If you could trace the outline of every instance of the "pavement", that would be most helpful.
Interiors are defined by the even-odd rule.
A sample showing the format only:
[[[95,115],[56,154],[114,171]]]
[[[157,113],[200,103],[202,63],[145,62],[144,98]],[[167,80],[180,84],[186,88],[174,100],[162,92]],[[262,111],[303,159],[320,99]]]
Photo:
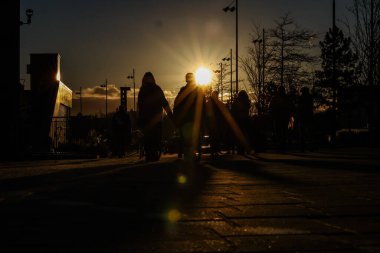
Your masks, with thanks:
[[[188,166],[174,155],[164,155],[159,162],[144,163],[136,153],[124,158],[85,159],[9,162],[0,164],[0,221],[1,227],[0,252],[227,252],[380,252],[380,149],[349,148],[300,153],[281,153],[268,152],[243,156],[222,154],[216,161],[205,155],[197,166]]]

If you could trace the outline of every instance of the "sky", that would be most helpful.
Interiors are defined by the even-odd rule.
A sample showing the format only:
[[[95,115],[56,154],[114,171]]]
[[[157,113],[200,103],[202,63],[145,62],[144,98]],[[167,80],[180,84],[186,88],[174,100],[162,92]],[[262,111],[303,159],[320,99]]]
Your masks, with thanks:
[[[25,72],[31,53],[59,53],[61,57],[61,79],[74,93],[82,87],[83,96],[87,99],[83,106],[84,114],[105,111],[104,100],[105,91],[99,87],[106,80],[110,87],[108,94],[110,112],[118,105],[118,86],[133,86],[133,80],[127,78],[135,69],[135,80],[136,88],[140,88],[142,76],[148,71],[153,73],[157,82],[165,92],[169,101],[173,99],[184,82],[184,77],[187,72],[195,72],[199,66],[204,66],[212,70],[216,70],[221,59],[229,55],[230,48],[235,52],[235,12],[223,12],[222,9],[230,4],[233,0],[74,0],[20,0],[21,6],[20,10],[21,20],[26,19],[25,10],[29,8],[34,10],[31,25],[21,26],[20,37],[20,74],[27,90],[29,86],[29,75]],[[332,0],[239,0],[239,57],[244,56],[251,43],[251,35],[254,23],[266,27],[273,27],[274,21],[287,12],[294,17],[299,26],[314,31],[321,40],[332,23]],[[336,0],[338,23],[350,15],[346,9],[353,0]],[[78,102],[76,98],[73,102],[73,113],[78,112]],[[239,79],[244,79],[243,72],[239,69]]]

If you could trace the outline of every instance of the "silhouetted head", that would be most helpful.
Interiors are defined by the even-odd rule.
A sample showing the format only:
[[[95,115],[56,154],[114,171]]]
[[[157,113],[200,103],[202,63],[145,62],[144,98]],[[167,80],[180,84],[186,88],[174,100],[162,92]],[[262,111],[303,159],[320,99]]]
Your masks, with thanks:
[[[281,95],[285,95],[286,94],[285,87],[282,85],[280,85],[277,89],[278,94]]]
[[[143,77],[142,82],[142,87],[143,85],[156,84],[155,78],[154,77],[152,73],[150,72],[146,72]]]
[[[187,73],[185,77],[187,85],[188,84],[195,84],[195,77],[193,73]]]
[[[212,90],[211,96],[212,98],[217,99],[218,99],[219,92],[215,90],[213,92]]]
[[[120,105],[118,108],[118,111],[123,112],[125,111],[125,106],[124,105]]]
[[[302,87],[300,91],[301,93],[301,95],[308,95],[309,93],[309,88],[307,87]]]
[[[238,98],[240,100],[248,100],[249,98],[247,92],[244,90],[240,90],[238,93],[237,99]]]

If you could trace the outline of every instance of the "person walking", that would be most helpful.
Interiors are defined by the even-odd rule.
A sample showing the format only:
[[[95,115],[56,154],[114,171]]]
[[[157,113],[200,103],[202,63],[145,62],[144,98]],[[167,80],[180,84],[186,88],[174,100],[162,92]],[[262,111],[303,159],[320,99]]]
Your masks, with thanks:
[[[218,91],[212,91],[210,96],[206,103],[207,127],[208,132],[210,139],[210,146],[212,159],[218,157],[219,153],[221,147],[220,146],[222,139],[223,130],[226,129],[226,126],[223,114],[223,111],[227,111],[224,104],[219,100],[218,95],[219,95]]]
[[[277,90],[277,94],[274,95],[270,103],[269,108],[269,113],[273,121],[273,126],[274,134],[273,132],[274,143],[282,150],[286,150],[288,146],[288,132],[289,122],[292,115],[292,104],[289,98],[286,93],[284,86],[279,86]]]
[[[296,121],[298,122],[299,138],[299,142],[300,148],[302,152],[306,149],[313,150],[313,129],[312,131],[313,125],[313,112],[314,108],[312,95],[310,93],[308,87],[302,87],[300,91],[301,93],[298,99],[297,108],[297,116]]]
[[[145,159],[147,161],[155,161],[159,160],[161,153],[162,124],[163,110],[165,110],[169,118],[172,118],[172,111],[166,98],[160,86],[156,82],[154,76],[151,72],[146,72],[143,77],[141,87],[138,94],[137,110],[138,126],[143,134],[143,143]]]
[[[231,111],[234,118],[239,128],[236,132],[237,135],[235,139],[238,154],[243,154],[250,151],[249,144],[249,128],[250,122],[249,113],[251,105],[251,102],[247,93],[245,90],[241,90],[238,94],[232,105]]]
[[[196,151],[200,152],[200,136],[203,125],[202,123],[204,115],[203,111],[205,106],[205,96],[203,90],[196,85],[195,77],[193,73],[187,73],[185,77],[186,85],[181,88],[175,99],[173,111],[175,123],[179,130],[180,138],[178,155],[180,158],[183,154],[186,161],[194,161]]]

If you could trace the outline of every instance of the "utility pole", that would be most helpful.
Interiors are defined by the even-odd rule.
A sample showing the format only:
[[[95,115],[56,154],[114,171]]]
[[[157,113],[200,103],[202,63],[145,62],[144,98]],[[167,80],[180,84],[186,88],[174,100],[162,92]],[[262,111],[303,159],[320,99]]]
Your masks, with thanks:
[[[259,91],[259,114],[262,114],[263,108],[262,94],[264,93],[265,81],[265,30],[263,27],[262,32],[262,65],[261,63],[262,77],[261,79],[262,83],[261,88]]]
[[[81,86],[79,92],[74,92],[77,94],[79,94],[80,98],[80,111],[81,117],[83,115],[82,112],[82,88]]]
[[[334,146],[336,141],[337,115],[337,91],[336,70],[336,29],[336,11],[335,0],[333,0],[332,20],[333,22],[333,53],[332,51],[333,56],[332,63],[333,71],[332,75],[333,97],[333,128],[332,139],[332,143]]]
[[[263,27],[262,34],[262,55],[263,53],[262,58],[262,91],[264,91],[265,83],[265,30]]]
[[[133,79],[133,110],[136,111],[136,106],[135,97],[136,99],[135,90],[135,70],[133,67],[133,71],[132,75],[127,76],[128,79]]]
[[[107,92],[108,94],[108,89],[107,85],[108,87],[108,82],[106,78],[105,88],[106,94],[106,117],[107,119],[108,113],[108,107],[107,109],[108,105],[107,106],[108,102],[107,104],[108,97],[107,99],[108,95]]]
[[[134,93],[134,111],[136,111],[136,101],[135,103],[136,98],[135,89],[136,91],[135,86],[135,70],[133,67],[133,79]]]
[[[236,53],[235,51],[236,55],[236,89],[235,93],[236,91],[236,97],[238,93],[238,79],[239,81],[238,76],[238,0],[236,0],[235,4],[236,6]]]
[[[101,87],[105,87],[105,98],[106,98],[105,100],[106,104],[105,102],[106,108],[106,112],[105,114],[107,119],[108,114],[107,101],[108,98],[107,97],[108,96],[107,91],[108,93],[107,89],[108,91],[107,87],[108,85],[107,81],[108,83],[107,78],[104,85],[101,85]]]
[[[82,106],[82,87],[80,87],[80,111],[81,115],[83,115],[82,112],[83,107]]]
[[[222,61],[220,64],[220,88],[221,100],[223,100],[223,70]]]
[[[230,103],[232,103],[232,92],[233,80],[231,79],[233,79],[232,75],[233,77],[232,64],[232,47],[230,50]]]

